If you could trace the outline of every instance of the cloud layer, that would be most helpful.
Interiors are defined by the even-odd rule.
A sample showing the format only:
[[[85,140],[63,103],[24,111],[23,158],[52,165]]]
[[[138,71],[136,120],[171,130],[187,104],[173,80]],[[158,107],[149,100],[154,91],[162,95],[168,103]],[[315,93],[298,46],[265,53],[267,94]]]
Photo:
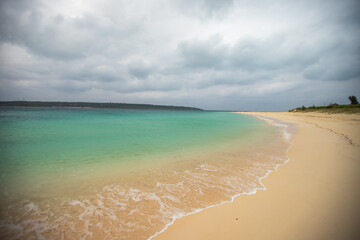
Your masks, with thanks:
[[[186,105],[210,109],[263,110],[284,110],[302,105],[327,104],[331,102],[346,103],[349,95],[360,95],[360,9],[357,1],[324,1],[258,1],[236,0],[217,1],[213,0],[175,1],[156,0],[148,1],[86,1],[19,1],[0,1],[0,100],[21,100],[102,101]]]

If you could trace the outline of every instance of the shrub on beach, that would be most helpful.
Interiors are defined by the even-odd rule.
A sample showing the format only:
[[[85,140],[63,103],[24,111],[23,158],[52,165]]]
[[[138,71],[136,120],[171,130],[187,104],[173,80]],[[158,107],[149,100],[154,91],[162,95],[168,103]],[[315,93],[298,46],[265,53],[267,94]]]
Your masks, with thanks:
[[[349,96],[348,98],[352,105],[360,104],[359,103],[357,99],[356,96]]]

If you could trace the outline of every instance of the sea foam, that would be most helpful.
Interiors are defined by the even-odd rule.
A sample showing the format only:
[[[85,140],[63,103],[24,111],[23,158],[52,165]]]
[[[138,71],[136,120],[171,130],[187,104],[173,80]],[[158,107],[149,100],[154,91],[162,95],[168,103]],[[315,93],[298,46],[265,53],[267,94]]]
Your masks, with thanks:
[[[259,190],[267,190],[260,181],[281,165],[288,161],[286,154],[290,138],[287,125],[265,118],[261,118],[281,131],[282,138],[276,137],[278,134],[269,135],[267,140],[254,142],[249,150],[234,146],[228,149],[217,151],[212,151],[198,159],[182,159],[168,166],[157,169],[147,170],[133,176],[123,177],[114,180],[109,184],[72,195],[57,197],[56,199],[44,198],[32,201],[22,201],[12,204],[6,209],[2,211],[2,219],[7,219],[0,223],[0,234],[6,232],[7,236],[19,238],[28,238],[49,239],[53,238],[62,239],[70,238],[83,239],[151,239],[163,232],[178,219],[225,203],[232,202],[237,196],[254,194]]]

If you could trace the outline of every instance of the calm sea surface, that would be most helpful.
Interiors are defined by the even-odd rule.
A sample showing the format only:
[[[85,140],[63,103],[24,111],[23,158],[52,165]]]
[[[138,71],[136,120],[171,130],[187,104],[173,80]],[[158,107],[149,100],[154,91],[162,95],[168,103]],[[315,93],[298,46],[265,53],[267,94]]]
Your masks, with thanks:
[[[216,112],[137,110],[49,108],[0,108],[0,190],[1,204],[0,237],[5,239],[26,238],[45,238],[122,239],[146,239],[158,232],[175,219],[190,213],[230,199],[235,195],[249,193],[261,188],[260,179],[277,166],[285,162],[287,145],[281,136],[281,130],[253,117],[232,113]]]

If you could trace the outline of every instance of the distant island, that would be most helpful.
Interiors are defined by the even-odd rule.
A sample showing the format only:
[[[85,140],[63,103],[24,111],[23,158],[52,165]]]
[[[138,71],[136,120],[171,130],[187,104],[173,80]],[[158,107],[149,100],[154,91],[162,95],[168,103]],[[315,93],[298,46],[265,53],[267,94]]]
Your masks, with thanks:
[[[0,106],[21,107],[58,107],[81,108],[100,108],[123,109],[138,109],[169,110],[175,110],[198,111],[204,111],[199,108],[180,106],[153,105],[151,104],[139,104],[117,103],[107,103],[85,102],[55,102],[33,101],[0,101]]]

